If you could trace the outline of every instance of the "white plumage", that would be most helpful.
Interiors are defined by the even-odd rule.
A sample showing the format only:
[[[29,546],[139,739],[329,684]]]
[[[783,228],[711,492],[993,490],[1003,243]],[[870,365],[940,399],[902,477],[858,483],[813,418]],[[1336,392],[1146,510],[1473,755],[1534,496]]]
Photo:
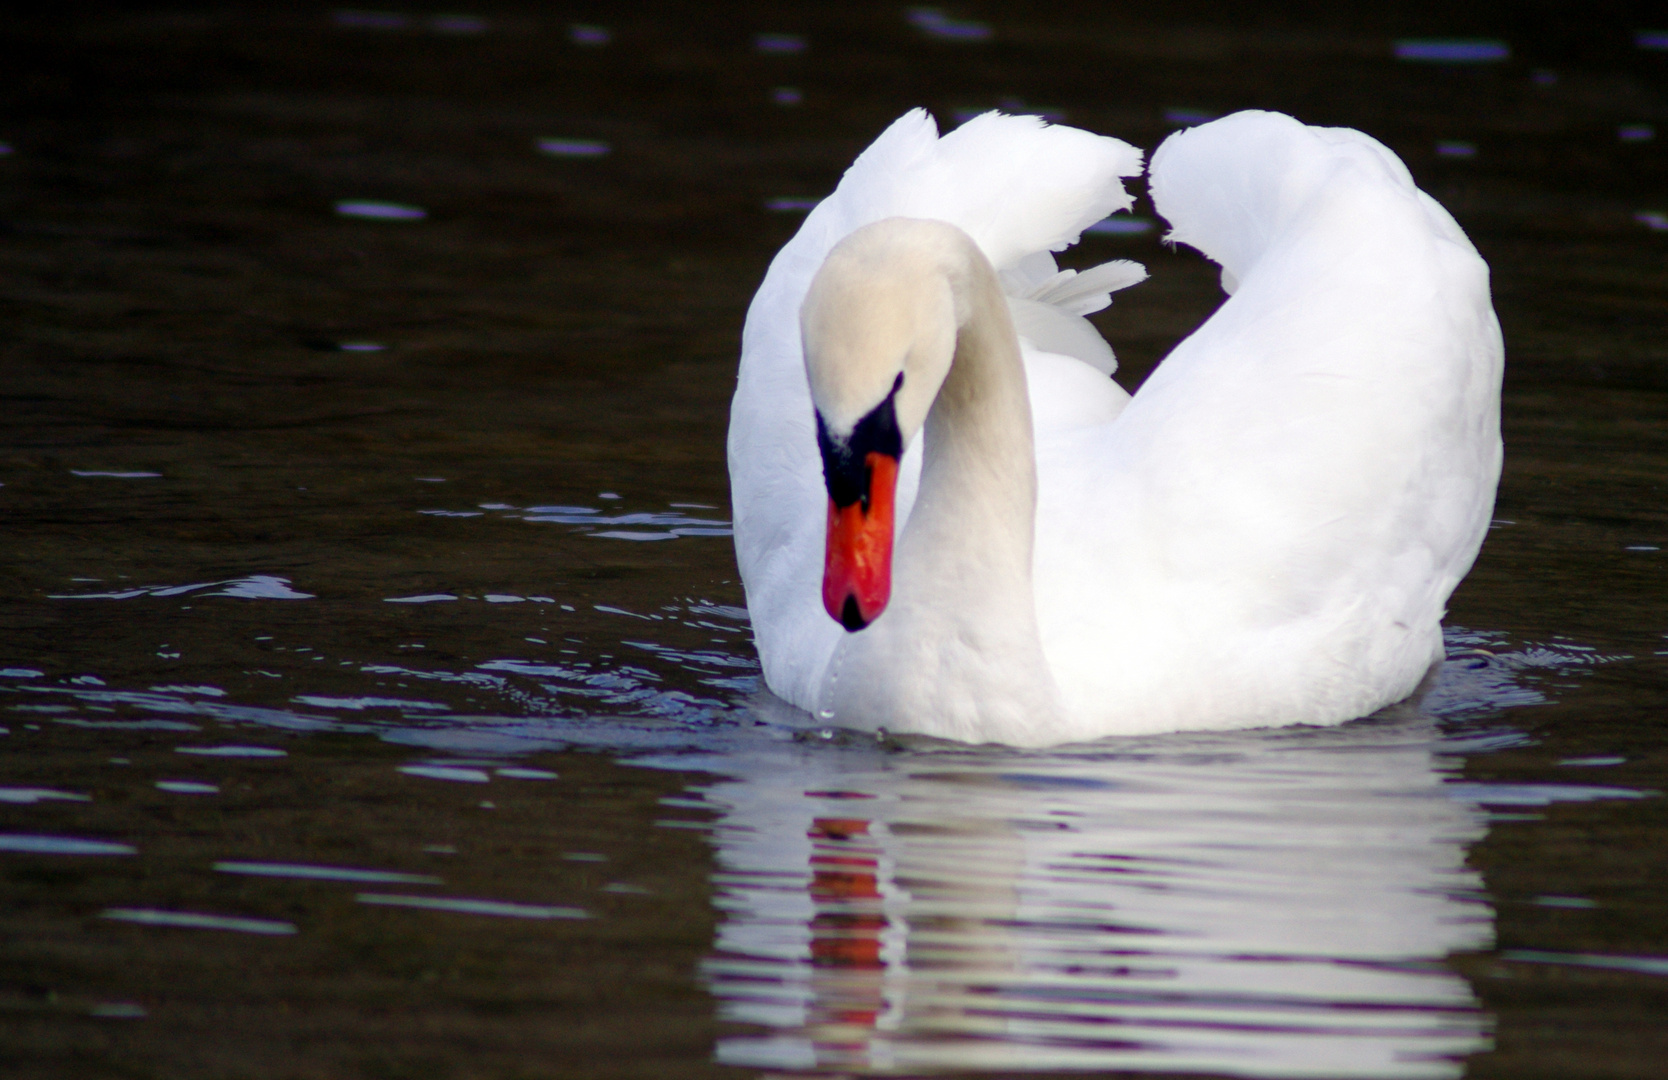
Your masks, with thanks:
[[[1166,359],[1131,400],[1108,378],[1113,354],[1082,316],[1146,275],[1131,262],[1060,274],[1048,252],[1073,244],[1084,227],[1131,203],[1118,178],[1139,172],[1140,152],[1118,141],[1028,118],[985,114],[942,138],[919,109],[898,120],[856,162],[773,263],[749,311],[728,442],[738,557],[768,687],[789,701],[842,725],[1032,745],[1159,730],[1343,722],[1409,695],[1438,656],[1444,603],[1475,557],[1488,523],[1501,461],[1498,420],[1502,349],[1483,263],[1450,216],[1419,190],[1391,151],[1353,130],[1310,128],[1280,114],[1245,112],[1171,136],[1153,157],[1150,190],[1173,235],[1219,262],[1230,299]],[[976,528],[910,527],[924,436],[909,445],[898,492],[899,551],[892,606],[870,628],[849,635],[824,612],[820,596],[826,504],[799,314],[812,280],[835,244],[866,225],[897,217],[948,223],[963,230],[994,267],[1019,337],[1032,421],[1036,487],[1031,583],[965,579],[987,537]],[[1047,688],[1019,671],[1030,645],[1000,646],[960,597],[1030,585]],[[950,431],[950,408],[935,405],[934,422]]]

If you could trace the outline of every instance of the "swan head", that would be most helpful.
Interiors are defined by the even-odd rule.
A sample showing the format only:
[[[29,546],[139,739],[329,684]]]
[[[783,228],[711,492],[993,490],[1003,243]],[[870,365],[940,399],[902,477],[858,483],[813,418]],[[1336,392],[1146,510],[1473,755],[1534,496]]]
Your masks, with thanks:
[[[859,631],[880,616],[890,598],[895,489],[902,450],[917,436],[951,365],[965,311],[958,310],[969,257],[979,257],[974,241],[958,228],[943,222],[894,218],[859,228],[834,247],[813,280],[801,309],[801,334],[829,500],[823,599],[826,611],[849,631]]]

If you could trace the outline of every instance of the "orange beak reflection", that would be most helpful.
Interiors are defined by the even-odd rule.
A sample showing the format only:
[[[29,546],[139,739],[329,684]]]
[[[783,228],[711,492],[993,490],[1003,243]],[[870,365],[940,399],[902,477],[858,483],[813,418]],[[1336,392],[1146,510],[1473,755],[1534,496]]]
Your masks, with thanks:
[[[894,523],[894,502],[899,463],[897,457],[874,451],[866,454],[867,490],[861,498],[841,508],[829,499],[823,601],[828,614],[849,631],[861,630],[879,617],[889,601]]]

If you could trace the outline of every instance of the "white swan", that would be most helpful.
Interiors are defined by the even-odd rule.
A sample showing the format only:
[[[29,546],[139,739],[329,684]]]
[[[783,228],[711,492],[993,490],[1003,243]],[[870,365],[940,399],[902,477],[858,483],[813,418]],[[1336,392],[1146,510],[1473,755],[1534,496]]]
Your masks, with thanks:
[[[834,724],[1030,746],[1162,730],[1340,723],[1409,696],[1441,653],[1443,605],[1476,556],[1489,520],[1502,457],[1498,421],[1502,347],[1483,262],[1457,226],[1385,147],[1356,131],[1307,127],[1281,114],[1244,112],[1171,136],[1153,157],[1150,190],[1172,234],[1220,263],[1227,302],[1164,360],[1131,400],[1111,381],[1112,353],[1083,318],[1145,272],[1128,262],[1057,274],[1052,258],[1092,222],[1131,203],[1118,178],[1139,172],[1140,152],[1118,141],[1028,118],[985,114],[943,138],[920,109],[898,120],[860,158],[774,261],[748,313],[728,444],[738,559],[767,684],[776,694]]]

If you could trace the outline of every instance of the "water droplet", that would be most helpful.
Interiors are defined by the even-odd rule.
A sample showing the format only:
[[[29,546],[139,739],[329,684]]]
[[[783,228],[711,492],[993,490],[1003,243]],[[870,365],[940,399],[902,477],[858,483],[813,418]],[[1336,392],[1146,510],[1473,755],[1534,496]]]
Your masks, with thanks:
[[[134,1019],[143,1018],[147,1015],[147,1011],[143,1006],[133,1003],[100,1003],[92,1006],[88,1012],[89,1016],[100,1018],[115,1019]]]
[[[449,16],[436,16],[430,19],[430,26],[435,32],[453,34],[475,34],[487,32],[489,25],[486,20],[478,17],[465,15],[453,15]]]
[[[70,837],[11,834],[0,834],[0,851],[30,854],[77,855],[132,855],[137,852],[134,847],[124,844]]]
[[[1089,226],[1083,231],[1087,234],[1104,235],[1139,235],[1152,230],[1154,226],[1153,222],[1147,219],[1127,216],[1106,218]]]
[[[1216,114],[1196,108],[1188,108],[1172,107],[1165,109],[1163,113],[1165,121],[1170,124],[1180,126],[1191,126],[1205,123],[1216,118]]]
[[[1394,54],[1397,59],[1408,61],[1447,63],[1484,63],[1504,61],[1510,58],[1511,50],[1506,42],[1489,39],[1405,39],[1394,42]]]
[[[991,28],[986,24],[974,21],[954,19],[937,7],[914,7],[907,10],[907,18],[910,23],[929,37],[944,40],[970,42],[988,40],[992,34]]]
[[[611,148],[608,143],[596,140],[565,138],[539,138],[535,144],[539,152],[550,156],[561,157],[589,158],[602,157],[610,153]]]
[[[102,918],[162,927],[212,929],[268,935],[291,935],[297,932],[295,924],[285,921],[222,916],[213,914],[150,909],[109,908],[99,914]]]
[[[422,208],[410,205],[376,200],[342,200],[335,204],[336,213],[341,216],[372,220],[395,221],[421,220],[427,217],[427,212]]]
[[[802,36],[786,33],[761,33],[754,36],[755,49],[761,53],[775,55],[788,55],[800,53],[806,49],[806,40]]]
[[[780,197],[765,200],[765,209],[771,212],[782,213],[807,212],[815,207],[820,200],[810,198],[794,197]]]
[[[220,790],[217,785],[188,781],[181,781],[159,780],[154,784],[158,789],[167,792],[179,794],[218,794]]]
[[[388,30],[404,29],[410,22],[406,15],[390,12],[348,11],[337,11],[332,14],[332,22],[339,27],[361,29]]]

